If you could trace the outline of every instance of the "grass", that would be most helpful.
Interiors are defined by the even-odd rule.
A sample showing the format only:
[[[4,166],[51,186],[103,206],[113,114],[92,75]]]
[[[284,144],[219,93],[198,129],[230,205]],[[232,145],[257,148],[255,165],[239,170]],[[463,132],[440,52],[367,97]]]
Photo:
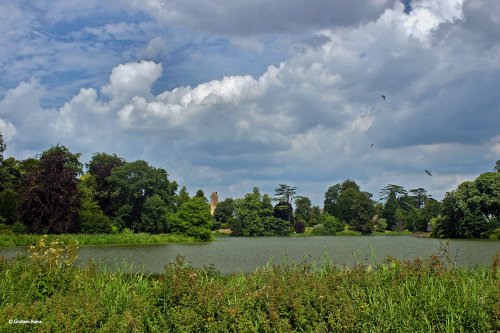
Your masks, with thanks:
[[[45,332],[73,331],[82,332],[360,332],[492,332],[500,330],[500,253],[489,268],[468,269],[455,267],[443,257],[434,256],[423,260],[401,262],[390,258],[376,266],[338,267],[329,262],[319,265],[268,265],[248,275],[236,274],[222,277],[212,266],[199,269],[188,266],[181,258],[166,267],[164,273],[157,275],[127,274],[126,270],[111,272],[92,263],[84,268],[73,267],[77,246],[49,242],[45,239],[35,247],[30,248],[31,256],[9,260],[0,260],[0,331]],[[10,325],[8,319],[34,319],[43,322],[37,325]]]
[[[123,233],[119,234],[72,234],[50,235],[48,237],[48,241],[50,242],[57,239],[65,243],[75,240],[81,245],[136,245],[157,244],[176,243],[197,242],[195,238],[183,235],[167,234],[158,234],[152,235],[144,233]],[[6,247],[21,246],[27,246],[35,244],[40,240],[42,236],[30,234],[0,234],[0,246]]]

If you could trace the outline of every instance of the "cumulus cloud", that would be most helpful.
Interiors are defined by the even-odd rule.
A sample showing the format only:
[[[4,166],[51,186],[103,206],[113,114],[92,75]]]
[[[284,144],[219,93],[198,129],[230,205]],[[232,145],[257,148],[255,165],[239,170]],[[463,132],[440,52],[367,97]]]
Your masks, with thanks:
[[[278,65],[271,65],[260,76],[232,75],[191,86],[187,85],[154,93],[154,86],[166,76],[164,65],[153,61],[129,62],[113,67],[107,82],[100,87],[83,88],[59,108],[49,109],[39,106],[46,91],[38,79],[24,82],[7,92],[0,104],[0,130],[14,128],[13,145],[19,150],[60,142],[87,154],[97,151],[115,152],[129,159],[142,158],[166,167],[173,176],[191,186],[208,187],[222,194],[249,191],[254,184],[269,192],[279,183],[292,183],[307,190],[317,204],[328,186],[352,177],[373,193],[389,183],[398,183],[408,187],[425,187],[438,197],[464,179],[490,169],[488,164],[499,154],[500,98],[497,91],[500,80],[500,48],[492,27],[498,18],[463,0],[413,0],[409,13],[400,2],[385,10],[376,18],[360,15],[354,26],[332,27],[318,31],[307,41],[295,47],[290,57]],[[156,10],[160,16],[169,7],[172,20],[185,20],[187,13],[194,13],[193,3],[152,0],[143,4]],[[228,7],[208,2],[197,9],[217,12],[223,8],[231,13],[244,4],[236,2]],[[145,52],[158,53],[166,41],[160,38],[151,40]],[[372,1],[364,4],[371,8],[385,8],[388,3]],[[434,177],[427,177],[423,169],[433,170]],[[271,25],[262,29],[280,29]]]

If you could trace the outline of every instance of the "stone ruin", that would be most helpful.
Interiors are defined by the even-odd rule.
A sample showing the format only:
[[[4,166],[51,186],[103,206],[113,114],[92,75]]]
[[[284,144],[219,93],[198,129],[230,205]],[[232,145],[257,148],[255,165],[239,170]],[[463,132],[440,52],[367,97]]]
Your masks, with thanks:
[[[217,192],[212,192],[210,196],[210,209],[211,215],[214,215],[215,210],[218,203],[218,197]]]

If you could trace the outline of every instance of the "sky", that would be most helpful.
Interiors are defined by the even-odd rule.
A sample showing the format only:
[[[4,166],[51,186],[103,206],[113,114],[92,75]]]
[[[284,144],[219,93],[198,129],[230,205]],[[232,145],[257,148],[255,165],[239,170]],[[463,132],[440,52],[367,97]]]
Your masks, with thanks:
[[[221,199],[241,197],[255,186],[271,196],[280,183],[297,187],[297,192],[321,206],[328,187],[351,178],[378,200],[380,188],[395,183],[408,189],[423,187],[438,200],[463,181],[475,179],[480,173],[491,171],[500,156],[500,0],[271,0],[86,0],[21,0],[0,2],[0,130],[9,145],[5,155],[22,159],[31,157],[58,143],[66,146],[87,164],[94,152],[115,153],[129,161],[140,159],[167,170],[169,177],[193,194],[200,188],[208,195],[215,190]]]

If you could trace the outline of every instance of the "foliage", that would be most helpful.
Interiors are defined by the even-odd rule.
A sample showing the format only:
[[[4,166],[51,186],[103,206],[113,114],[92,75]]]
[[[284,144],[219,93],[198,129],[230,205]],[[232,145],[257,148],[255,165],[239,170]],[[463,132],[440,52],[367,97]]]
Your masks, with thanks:
[[[214,212],[214,218],[221,223],[227,223],[229,222],[232,217],[233,219],[235,208],[235,203],[233,199],[231,198],[226,198],[226,199],[218,203]]]
[[[18,207],[20,203],[20,197],[18,193],[12,189],[4,189],[0,194],[0,216],[4,217],[6,220],[5,222],[10,225],[15,224],[18,220],[19,216],[18,211]]]
[[[168,180],[168,174],[164,169],[152,167],[146,161],[138,160],[138,161],[127,163],[112,170],[111,175],[107,178],[113,190],[111,197],[113,201],[113,216],[125,226],[137,232],[144,231],[141,218],[145,201],[150,197],[157,195],[165,204],[165,208],[172,213],[175,209],[175,192],[177,189],[177,182]]]
[[[176,198],[177,200],[177,204],[176,202],[177,207],[180,207],[183,203],[187,202],[190,198],[190,196],[185,186],[183,186],[179,192],[179,193]]]
[[[306,225],[309,225],[310,221],[312,217],[312,205],[311,200],[307,197],[301,197],[303,196],[295,198],[295,208],[294,217],[296,220],[300,220],[300,219],[304,220]]]
[[[319,206],[313,206],[311,209],[311,219],[309,222],[309,226],[313,226],[317,224],[322,223],[322,215],[321,210]]]
[[[387,226],[387,221],[385,219],[381,218],[377,220],[377,224],[375,225],[374,230],[377,232],[384,232],[386,230]]]
[[[260,236],[264,235],[265,228],[264,227],[264,223],[273,217],[273,208],[271,199],[267,194],[261,195],[259,189],[255,187],[251,193],[247,193],[244,198],[236,199],[235,202],[235,220],[230,223],[230,227],[233,232],[233,235],[238,236]]]
[[[263,220],[264,224],[264,229],[268,234],[281,236],[285,236],[290,234],[292,230],[291,231],[291,226],[289,222],[285,220],[278,218],[272,217],[268,217]]]
[[[87,165],[88,170],[88,174],[92,176],[94,180],[95,196],[99,206],[106,215],[111,216],[113,212],[112,197],[111,197],[113,189],[108,179],[114,169],[126,164],[126,162],[123,158],[119,157],[115,154],[99,153],[94,153],[91,159]]]
[[[325,230],[328,235],[334,235],[338,232],[342,231],[344,228],[344,224],[338,218],[327,213],[324,213],[323,218],[323,223]]]
[[[493,172],[489,172],[481,175],[473,181],[468,181],[464,182],[458,186],[457,190],[447,193],[441,205],[441,216],[436,219],[436,224],[432,234],[438,237],[455,237],[478,238],[487,238],[496,228],[500,227],[500,173]]]
[[[6,143],[1,132],[0,133],[0,164],[2,164],[4,159],[4,153],[7,147]]]
[[[382,216],[387,222],[387,229],[390,230],[396,230],[397,221],[396,220],[396,212],[399,207],[399,205],[395,193],[390,193],[387,199],[383,209]]]
[[[355,230],[364,233],[369,233],[373,232],[373,226],[372,217],[374,214],[374,209],[373,202],[370,198],[368,193],[359,191],[356,187],[351,186],[341,191],[338,199],[338,203],[340,212],[340,220],[350,225]]]
[[[144,232],[155,234],[166,232],[169,232],[170,230],[169,224],[167,218],[167,214],[168,212],[167,207],[163,201],[158,194],[152,196],[147,198],[144,203],[141,215],[140,223],[138,229]]]
[[[338,332],[494,332],[500,330],[499,312],[500,304],[498,280],[499,276],[500,254],[495,258],[491,267],[468,269],[447,265],[443,257],[433,256],[423,260],[401,261],[389,258],[376,266],[339,267],[327,261],[321,264],[267,265],[250,274],[221,275],[213,267],[193,268],[180,257],[175,262],[167,265],[162,275],[149,275],[125,272],[126,267],[114,272],[93,262],[82,268],[73,267],[76,250],[59,242],[50,244],[48,239],[35,247],[36,255],[12,260],[0,260],[0,331],[11,331],[17,327],[7,322],[13,318],[36,318],[42,322],[37,325],[22,325],[20,330],[56,332],[70,331],[87,332]]]
[[[338,204],[338,199],[340,192],[341,188],[341,184],[336,184],[336,185],[329,187],[324,197],[325,198],[324,203],[324,212],[326,212],[333,216],[339,217],[340,215],[340,210]]]
[[[39,233],[61,233],[74,232],[79,230],[78,219],[78,212],[80,205],[80,201],[79,192],[77,188],[78,181],[77,177],[82,171],[82,166],[79,160],[80,154],[73,154],[66,147],[57,145],[43,152],[41,156],[39,164],[27,174],[27,182],[23,197],[23,201],[21,207],[22,214],[21,219],[28,228],[30,232]]]
[[[294,225],[294,229],[297,234],[304,234],[306,229],[305,222],[304,220],[300,219],[296,221]]]
[[[213,218],[210,213],[210,207],[205,201],[203,197],[195,196],[181,206],[176,213],[171,215],[170,220],[171,230],[173,233],[177,233],[187,235],[203,241],[211,240],[212,236],[210,230],[210,228],[213,222]]]
[[[287,203],[288,202],[279,202],[274,206],[273,211],[273,217],[284,220],[288,222],[289,218],[291,218],[290,223],[294,221],[293,215],[290,215],[290,212],[293,211],[292,205]]]
[[[275,190],[275,196],[272,201],[276,201],[280,203],[285,203],[284,207],[285,207],[287,216],[286,220],[291,224],[293,212],[292,203],[293,200],[296,196],[296,192],[297,188],[284,184],[280,184]],[[284,206],[279,206],[282,207]]]
[[[375,212],[373,202],[371,199],[371,195],[367,192],[361,192],[360,187],[352,180],[348,179],[343,182],[330,187],[325,194],[325,203],[324,212],[336,217],[343,222],[348,224],[358,231],[365,233],[369,233],[373,232],[373,223],[371,219]]]
[[[81,177],[81,181],[78,185],[81,199],[81,205],[78,216],[81,231],[84,233],[94,234],[107,233],[112,233],[112,225],[111,220],[108,216],[104,214],[95,198],[95,192],[93,183],[94,179],[90,173]]]

